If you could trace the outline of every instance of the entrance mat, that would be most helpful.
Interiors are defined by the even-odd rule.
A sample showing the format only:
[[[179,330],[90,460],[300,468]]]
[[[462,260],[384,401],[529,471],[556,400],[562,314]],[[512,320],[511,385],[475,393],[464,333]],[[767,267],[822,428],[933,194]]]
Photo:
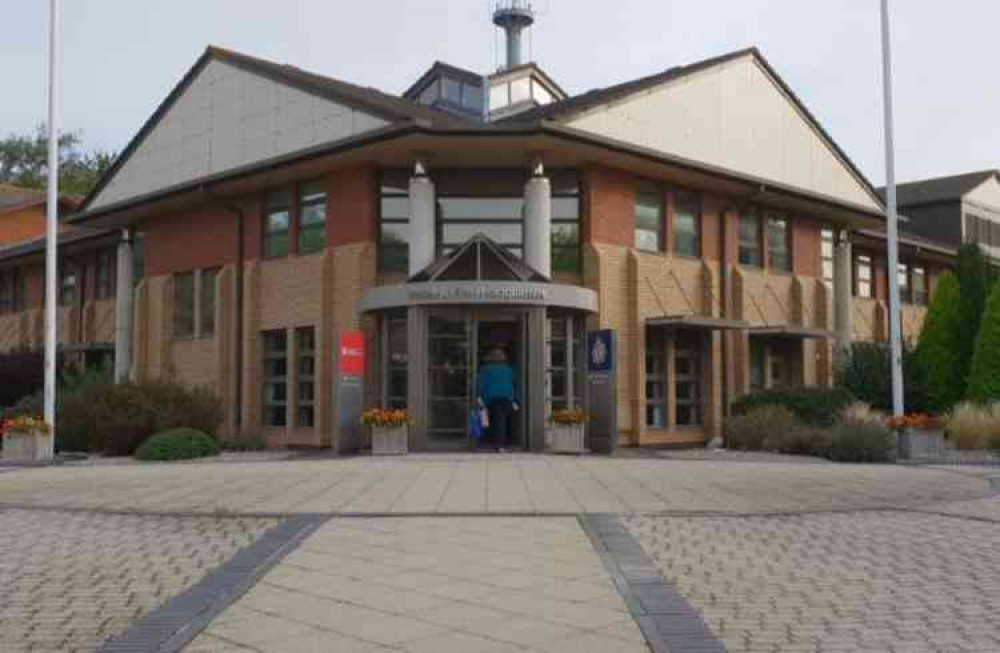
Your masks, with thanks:
[[[135,622],[122,634],[107,641],[99,650],[103,653],[174,653],[180,651],[217,616],[247,591],[267,572],[293,551],[330,517],[314,515],[302,515],[288,518],[264,534],[252,544],[240,550],[231,558],[205,576],[202,580]]]
[[[711,631],[698,613],[678,591],[667,583],[654,563],[620,521],[616,514],[587,514],[579,517],[580,523],[626,602],[633,616],[654,653],[725,653],[725,646]]]

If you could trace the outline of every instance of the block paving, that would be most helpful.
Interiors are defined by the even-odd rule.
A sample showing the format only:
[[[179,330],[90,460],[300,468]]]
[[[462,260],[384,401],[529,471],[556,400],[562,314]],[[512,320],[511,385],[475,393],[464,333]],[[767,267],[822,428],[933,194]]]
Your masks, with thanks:
[[[0,510],[0,648],[4,653],[92,651],[105,640],[124,631],[131,622],[199,580],[205,574],[276,523],[270,519],[112,515],[80,512]]]

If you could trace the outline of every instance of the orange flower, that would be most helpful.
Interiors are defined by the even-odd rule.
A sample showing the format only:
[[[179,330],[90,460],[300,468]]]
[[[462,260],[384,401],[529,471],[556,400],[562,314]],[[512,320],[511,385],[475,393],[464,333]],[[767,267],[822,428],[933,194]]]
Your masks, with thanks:
[[[886,425],[890,428],[916,428],[931,429],[940,428],[940,419],[936,416],[924,413],[913,413],[900,416],[895,416],[891,417],[886,421]]]
[[[406,409],[388,409],[376,407],[363,411],[361,418],[361,424],[368,427],[381,428],[395,428],[407,425],[411,422]]]
[[[552,423],[561,424],[572,425],[585,423],[590,416],[581,408],[573,408],[571,409],[562,409],[553,411],[551,418]]]

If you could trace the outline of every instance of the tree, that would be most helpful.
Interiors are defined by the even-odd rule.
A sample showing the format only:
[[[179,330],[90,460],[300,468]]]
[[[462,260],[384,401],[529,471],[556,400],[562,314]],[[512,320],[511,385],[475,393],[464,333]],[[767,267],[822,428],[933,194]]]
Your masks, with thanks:
[[[0,140],[0,182],[28,188],[44,188],[47,182],[48,156],[47,130],[44,124],[36,127],[35,133],[30,135],[10,134],[7,138]],[[59,192],[73,195],[86,195],[113,163],[115,156],[112,152],[100,150],[81,152],[82,137],[80,131],[61,133],[59,140]]]
[[[975,345],[968,382],[968,397],[972,400],[985,403],[1000,400],[1000,284],[995,284],[990,294],[983,313],[981,325]]]
[[[837,366],[835,375],[836,385],[850,393],[855,398],[879,410],[892,411],[892,386],[891,353],[887,343],[869,342],[855,342],[841,359]],[[915,350],[908,342],[904,342],[902,349],[904,380],[904,402],[906,412],[925,412],[930,409],[927,385],[923,368],[917,359]]]
[[[956,346],[963,375],[961,386],[964,395],[969,371],[985,305],[992,284],[990,267],[979,245],[972,242],[959,248],[956,265],[960,291],[960,298],[958,314]]]
[[[950,272],[940,277],[925,319],[914,358],[926,387],[928,408],[940,412],[946,411],[964,397],[966,369],[962,362],[959,343],[960,333],[959,325],[960,289],[957,277]]]

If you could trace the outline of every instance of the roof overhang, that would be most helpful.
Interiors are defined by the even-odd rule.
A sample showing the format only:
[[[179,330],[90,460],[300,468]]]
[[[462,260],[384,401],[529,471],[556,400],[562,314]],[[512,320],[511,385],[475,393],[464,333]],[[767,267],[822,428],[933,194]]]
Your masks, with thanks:
[[[781,325],[779,326],[766,326],[752,327],[748,330],[750,337],[763,337],[793,339],[828,339],[834,337],[834,333],[828,330],[820,328],[791,325]]]
[[[163,214],[205,202],[207,198],[234,198],[327,170],[365,165],[384,167],[410,166],[419,157],[432,168],[459,167],[527,167],[540,155],[548,167],[609,166],[734,198],[736,203],[761,202],[806,217],[810,216],[851,229],[883,227],[884,215],[879,211],[714,166],[548,122],[520,125],[488,125],[465,128],[441,127],[415,121],[408,121],[202,178],[80,213],[71,218],[71,222],[107,227],[124,227]],[[504,140],[504,147],[497,147],[498,138]]]
[[[898,240],[903,252],[915,254],[934,259],[947,264],[952,263],[957,254],[957,249],[923,238],[900,234]],[[873,230],[859,230],[852,236],[852,240],[855,244],[877,248],[885,248],[887,236],[884,232]]]
[[[729,319],[696,315],[675,315],[650,318],[646,319],[646,326],[670,329],[730,330],[747,329],[750,325],[746,320]]]

